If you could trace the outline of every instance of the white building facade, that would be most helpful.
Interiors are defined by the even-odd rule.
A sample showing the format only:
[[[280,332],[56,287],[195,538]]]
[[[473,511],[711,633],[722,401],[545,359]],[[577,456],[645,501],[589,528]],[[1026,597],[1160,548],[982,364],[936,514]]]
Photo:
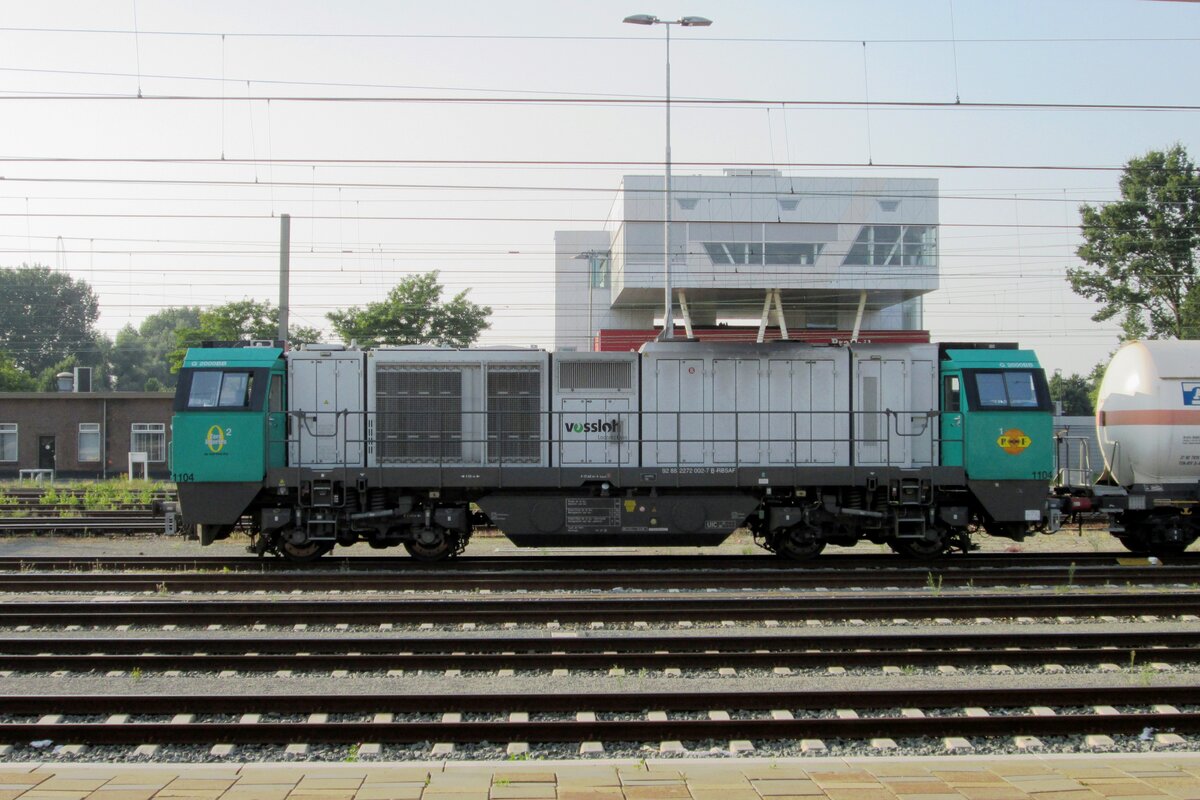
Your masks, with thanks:
[[[921,296],[938,288],[938,187],[935,179],[785,177],[776,170],[728,170],[721,176],[673,176],[670,252],[675,324],[684,325],[700,338],[711,338],[715,332],[771,328],[771,337],[799,338],[807,332],[856,333],[890,331],[922,331]],[[555,349],[614,349],[616,331],[630,331],[629,341],[649,339],[662,323],[664,304],[664,188],[662,175],[625,176],[605,230],[556,232]]]

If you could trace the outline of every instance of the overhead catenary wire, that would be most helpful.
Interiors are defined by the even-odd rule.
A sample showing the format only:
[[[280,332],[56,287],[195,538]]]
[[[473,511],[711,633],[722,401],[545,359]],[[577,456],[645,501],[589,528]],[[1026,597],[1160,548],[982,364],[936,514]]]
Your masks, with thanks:
[[[251,95],[236,96],[172,94],[87,93],[21,93],[6,88],[0,95],[0,101],[19,102],[48,101],[134,101],[223,103],[227,100],[291,103],[477,105],[588,106],[662,106],[665,100],[655,98],[545,97],[523,96],[503,97],[344,95]],[[1198,104],[1148,103],[1135,104],[1088,102],[981,101],[963,102],[924,100],[757,99],[743,98],[710,99],[672,97],[672,108],[764,107],[769,106],[808,108],[970,110],[1030,110],[1164,112],[1198,112],[1200,108]]]
[[[627,35],[561,35],[509,34],[419,33],[332,31],[208,31],[159,29],[141,31],[141,36],[186,37],[207,37],[299,39],[455,39],[467,41],[481,40],[552,41],[617,41],[642,42],[644,38]],[[1200,37],[1176,36],[1118,36],[1088,36],[1070,37],[1049,36],[1045,37],[965,37],[956,39],[961,44],[985,43],[989,44],[1032,43],[1058,44],[1069,43],[1137,43],[1200,42]],[[730,37],[717,35],[695,41],[718,43],[735,42],[754,43],[811,44],[828,43],[857,44],[863,39],[827,37]],[[0,32],[106,35],[129,35],[133,31],[119,28],[28,26],[0,26]],[[943,37],[886,37],[866,39],[873,44],[945,44],[952,41]]]

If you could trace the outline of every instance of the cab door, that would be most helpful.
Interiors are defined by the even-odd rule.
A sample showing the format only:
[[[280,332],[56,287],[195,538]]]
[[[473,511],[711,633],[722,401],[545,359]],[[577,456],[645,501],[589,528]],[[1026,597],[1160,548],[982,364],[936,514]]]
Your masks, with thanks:
[[[941,465],[946,466],[963,466],[964,422],[962,410],[962,381],[961,374],[957,372],[948,372],[942,374],[941,401],[942,412],[940,428],[941,448]]]
[[[267,429],[268,449],[268,467],[285,467],[286,440],[288,433],[284,379],[284,373],[273,371],[269,376]]]

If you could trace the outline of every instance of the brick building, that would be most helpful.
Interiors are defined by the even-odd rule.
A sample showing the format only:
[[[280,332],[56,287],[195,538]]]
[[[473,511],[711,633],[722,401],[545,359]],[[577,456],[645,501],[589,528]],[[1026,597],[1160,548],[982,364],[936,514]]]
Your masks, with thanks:
[[[151,479],[169,479],[167,458],[173,399],[173,393],[143,392],[14,392],[0,394],[0,480],[17,478],[21,469],[54,469],[56,478],[107,478],[127,474],[130,450],[147,453],[147,472]]]

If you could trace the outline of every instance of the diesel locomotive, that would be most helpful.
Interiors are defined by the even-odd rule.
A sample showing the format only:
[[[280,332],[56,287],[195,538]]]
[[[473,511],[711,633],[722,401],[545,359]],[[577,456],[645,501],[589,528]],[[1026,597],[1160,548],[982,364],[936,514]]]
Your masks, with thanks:
[[[1047,489],[1055,465],[1052,408],[1045,376],[1033,351],[998,344],[745,344],[668,341],[647,343],[640,352],[548,352],[540,349],[406,347],[370,349],[315,344],[288,351],[271,342],[194,348],[186,353],[175,399],[170,461],[185,524],[193,525],[203,546],[228,536],[241,521],[257,550],[296,560],[315,559],[338,545],[402,546],[417,559],[438,560],[461,553],[475,528],[499,528],[517,547],[712,545],[747,527],[762,547],[791,559],[813,557],[830,544],[882,543],[907,556],[933,557],[953,548],[968,550],[979,532],[1014,539],[1057,529],[1060,503]]]

